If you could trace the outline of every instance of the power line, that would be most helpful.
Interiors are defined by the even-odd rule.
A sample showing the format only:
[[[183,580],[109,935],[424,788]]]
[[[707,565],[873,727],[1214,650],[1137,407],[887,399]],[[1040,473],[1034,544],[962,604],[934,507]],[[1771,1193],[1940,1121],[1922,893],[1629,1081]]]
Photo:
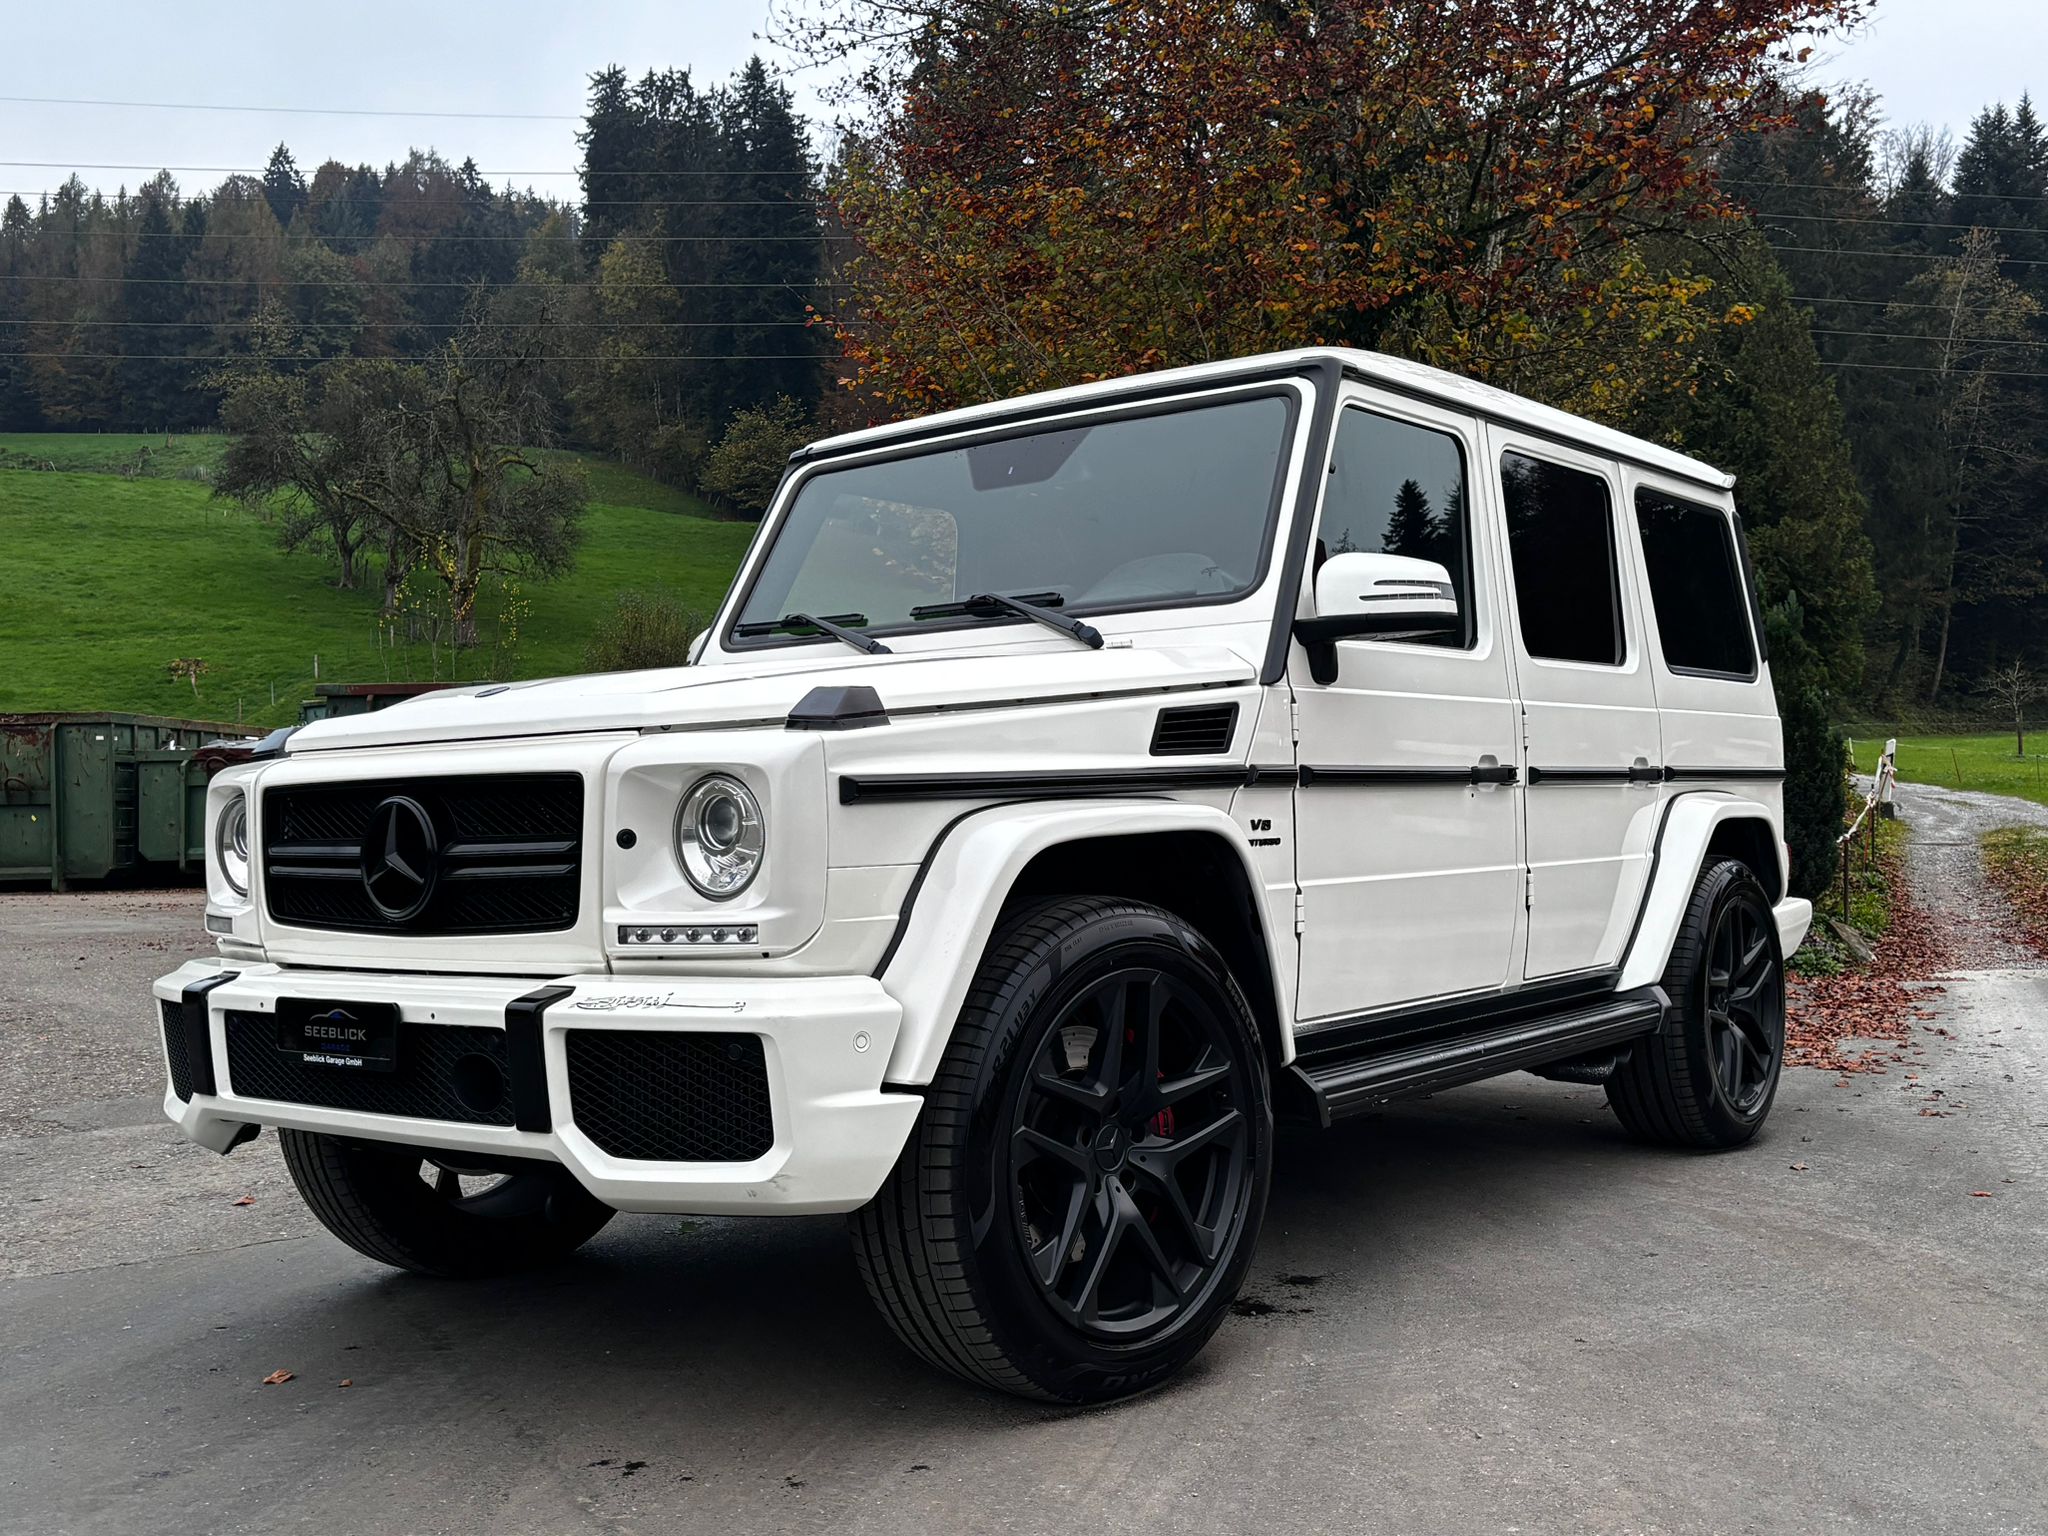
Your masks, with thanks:
[[[147,164],[143,163],[63,162],[0,160],[0,167],[77,170],[89,169],[102,170],[163,171],[203,174],[233,174],[261,176],[268,167]],[[564,169],[507,169],[477,170],[479,177],[543,176],[580,178],[588,176],[680,177],[733,175],[727,169],[663,169],[651,168],[597,169],[579,167]],[[811,172],[799,169],[753,169],[745,173],[751,176],[809,176]],[[341,161],[322,161],[322,165]],[[402,162],[387,162],[394,167]]]
[[[375,242],[390,239],[416,244],[443,243],[526,243],[541,241],[581,243],[586,237],[580,234],[547,235],[536,230],[525,234],[506,235],[435,233],[418,235],[382,233],[324,235],[296,235],[281,233],[275,236],[227,236],[222,238],[293,244],[322,244],[342,240]],[[800,234],[738,235],[675,235],[629,234],[627,238],[650,244],[681,243],[765,243],[812,242],[824,237],[823,229]],[[123,229],[83,229],[63,232],[63,238],[101,238],[184,241],[198,247],[208,238],[172,231],[158,233]]]
[[[825,200],[808,198],[719,199],[581,199],[557,201],[551,197],[537,197],[532,200],[563,209],[612,207],[635,208],[713,207],[825,207]],[[315,200],[309,197],[307,206],[384,208],[390,204],[391,198],[326,198]],[[469,208],[477,205],[466,198],[400,199],[406,208]],[[0,189],[0,197],[51,199],[59,189]],[[131,202],[141,202],[141,192],[128,195]],[[197,196],[183,199],[188,204],[202,200]],[[752,173],[735,172],[736,177]]]
[[[1767,243],[1768,248],[1776,251],[1858,257],[1876,257],[1952,261],[1958,258],[1954,252],[1924,252],[1893,250],[1876,250],[1835,247],[1812,247],[1776,245]],[[2048,259],[1998,256],[1992,259],[1999,265],[2048,266]]]
[[[1851,298],[1846,297],[1801,295],[1789,295],[1791,302],[1812,305],[1836,304],[1864,306],[1884,308],[1940,310],[1946,312],[1953,309],[1953,304],[1936,302],[1912,302],[1900,300]]]
[[[772,327],[813,327],[818,323],[808,320],[732,320],[630,323],[546,320],[529,322],[529,328],[544,330],[591,330],[621,332],[729,327],[748,329]],[[214,321],[200,320],[149,321],[64,318],[48,319],[0,317],[0,326],[56,326],[86,328],[197,329],[250,328],[262,323],[256,318],[231,318]],[[372,330],[467,330],[465,322],[345,321],[292,321],[296,330],[341,330],[349,332]]]
[[[1720,186],[1755,186],[1805,190],[1863,193],[1873,196],[1883,195],[1872,189],[1841,182],[1821,183],[1780,181],[1769,179],[1744,179],[1716,178]],[[1936,188],[1933,195],[1961,200],[1972,199],[1993,202],[2048,202],[2048,194],[1998,194],[1982,192],[1968,192]]]
[[[2025,338],[1997,338],[1964,336],[1952,337],[1943,334],[1886,332],[1845,329],[1814,328],[1810,334],[1820,336],[1929,342],[1952,342],[1978,345],[2036,347],[2044,346],[2043,342]]]
[[[582,115],[510,112],[479,112],[397,109],[376,109],[198,103],[0,95],[0,103],[208,112],[422,118],[474,120],[583,121]]]
[[[134,278],[116,275],[16,273],[9,281],[168,285],[238,288],[252,286],[268,288],[423,289],[450,288],[469,290],[482,283],[493,292],[534,288],[584,291],[602,289],[607,292],[690,290],[772,290],[792,292],[851,287],[849,283],[832,279],[724,282],[648,282],[605,285],[586,282],[564,283],[541,280],[374,280],[267,277],[210,278],[202,277]]]
[[[2004,234],[2041,235],[2048,234],[2048,230],[2034,225],[2000,226],[1965,223],[1951,223],[1877,217],[1792,213],[1776,211],[1751,210],[1762,221],[1790,220],[1860,226],[1883,226],[1961,231],[1980,230]]]
[[[465,355],[463,361],[471,363],[658,363],[681,362],[785,361],[801,360],[801,354],[775,353],[767,354],[642,354],[618,356],[604,354],[537,357],[522,355]],[[25,351],[9,355],[28,359],[61,361],[170,362],[220,367],[257,361],[251,354],[212,356],[102,352]],[[440,362],[439,354],[383,356],[357,360],[409,364]],[[283,362],[314,364],[342,359],[278,359]]]
[[[1951,372],[1936,365],[1919,365],[1822,359],[1822,367],[1929,373]],[[2039,380],[2048,378],[2048,372],[2036,372],[2005,370],[1974,370],[1968,370],[1972,376]]]

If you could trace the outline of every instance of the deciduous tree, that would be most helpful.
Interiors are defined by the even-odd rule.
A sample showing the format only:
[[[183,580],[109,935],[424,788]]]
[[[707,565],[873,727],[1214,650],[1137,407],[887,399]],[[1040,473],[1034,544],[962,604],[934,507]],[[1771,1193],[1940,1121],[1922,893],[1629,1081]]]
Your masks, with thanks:
[[[1863,0],[1739,0],[1674,7],[1665,0],[1507,0],[1479,6],[1417,6],[1397,0],[1147,0],[1048,7],[1027,0],[841,0],[803,38],[814,50],[870,49],[873,110],[832,193],[858,248],[843,336],[853,373],[900,410],[917,409],[1146,368],[1317,342],[1355,343],[1398,352],[1609,416],[1684,362],[1684,343],[1725,318],[1704,279],[1647,262],[1643,235],[1667,227],[1711,237],[1731,211],[1711,176],[1714,151],[1771,118],[1759,96],[1802,35],[1853,20]]]

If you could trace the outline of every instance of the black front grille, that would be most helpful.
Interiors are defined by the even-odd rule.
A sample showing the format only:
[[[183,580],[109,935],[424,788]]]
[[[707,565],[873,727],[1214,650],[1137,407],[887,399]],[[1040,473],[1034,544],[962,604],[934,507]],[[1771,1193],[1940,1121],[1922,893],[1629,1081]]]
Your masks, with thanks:
[[[772,1149],[774,1136],[764,1052],[759,1036],[622,1030],[572,1029],[566,1035],[571,1117],[584,1134],[607,1154],[624,1159],[658,1161],[747,1162]]]
[[[160,999],[163,1032],[172,1088],[177,1098],[188,1102],[192,1093],[192,1080],[183,1019],[183,1008],[180,1002]]]
[[[1238,705],[1233,703],[1164,709],[1157,715],[1150,751],[1155,756],[1188,755],[1217,755],[1228,751],[1234,734]]]
[[[578,916],[582,830],[582,779],[574,774],[439,778],[282,787],[265,791],[263,804],[266,898],[271,917],[299,927],[428,935],[547,932],[572,928]],[[435,844],[429,892],[417,910],[395,917],[377,905],[364,878],[366,860],[375,861],[383,849],[365,849],[380,804],[402,796],[426,814]]]
[[[400,1022],[396,1070],[380,1072],[305,1064],[297,1052],[278,1049],[278,1020],[273,1014],[231,1011],[225,1014],[230,1091],[239,1096],[363,1112],[507,1127],[514,1123],[503,1030],[493,1028]]]

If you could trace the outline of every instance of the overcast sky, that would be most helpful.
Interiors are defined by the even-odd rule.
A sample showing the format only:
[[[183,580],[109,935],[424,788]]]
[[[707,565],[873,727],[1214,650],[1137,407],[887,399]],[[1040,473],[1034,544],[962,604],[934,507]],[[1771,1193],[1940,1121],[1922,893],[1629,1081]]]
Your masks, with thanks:
[[[635,76],[650,67],[689,66],[700,82],[725,78],[763,44],[767,0],[353,0],[345,5],[291,0],[208,0],[178,8],[153,0],[10,0],[0,27],[0,96],[86,98],[115,102],[349,108],[364,114],[181,110],[0,101],[0,159],[57,162],[57,168],[0,166],[0,190],[34,192],[56,184],[70,166],[107,189],[144,180],[147,171],[89,168],[98,164],[257,168],[281,139],[307,170],[327,157],[383,165],[414,145],[436,147],[453,162],[469,155],[495,179],[573,195],[572,171],[579,157],[574,138],[589,73],[615,61]],[[1880,93],[1891,125],[1931,122],[1961,134],[1980,106],[2031,89],[2048,97],[2048,78],[2030,78],[2048,59],[2048,0],[1878,0],[1876,19],[1854,39],[1824,47],[1815,80],[1865,79]],[[819,80],[799,74],[794,81],[802,105],[820,117]],[[538,115],[535,119],[407,117],[420,112]],[[179,176],[187,188],[210,186],[219,175],[197,170]]]

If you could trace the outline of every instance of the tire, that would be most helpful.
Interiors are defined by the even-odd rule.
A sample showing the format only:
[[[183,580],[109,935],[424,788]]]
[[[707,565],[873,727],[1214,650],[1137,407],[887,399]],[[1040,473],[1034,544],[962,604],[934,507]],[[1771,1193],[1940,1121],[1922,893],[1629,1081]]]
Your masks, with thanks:
[[[975,977],[909,1144],[877,1196],[849,1219],[858,1263],[870,1293],[902,1341],[930,1364],[981,1385],[1039,1400],[1089,1404],[1134,1394],[1167,1379],[1202,1349],[1223,1319],[1253,1257],[1270,1181],[1272,1114],[1264,1053],[1251,1012],[1218,952],[1187,922],[1158,908],[1115,898],[1063,898],[1023,911],[997,931]]]
[[[286,1165],[306,1205],[331,1233],[369,1258],[400,1269],[448,1278],[481,1278],[543,1267],[563,1259],[604,1226],[615,1212],[586,1192],[564,1169],[546,1164],[506,1175],[465,1175],[455,1157],[409,1148],[283,1128],[279,1133]],[[465,1194],[463,1179],[488,1186]]]
[[[1642,1141],[1678,1148],[1714,1151],[1742,1145],[1754,1137],[1768,1115],[1780,1077],[1784,1044],[1785,978],[1775,921],[1766,893],[1745,864],[1715,858],[1702,867],[1662,982],[1672,1004],[1660,1031],[1637,1044],[1606,1084],[1609,1102],[1625,1130]]]

